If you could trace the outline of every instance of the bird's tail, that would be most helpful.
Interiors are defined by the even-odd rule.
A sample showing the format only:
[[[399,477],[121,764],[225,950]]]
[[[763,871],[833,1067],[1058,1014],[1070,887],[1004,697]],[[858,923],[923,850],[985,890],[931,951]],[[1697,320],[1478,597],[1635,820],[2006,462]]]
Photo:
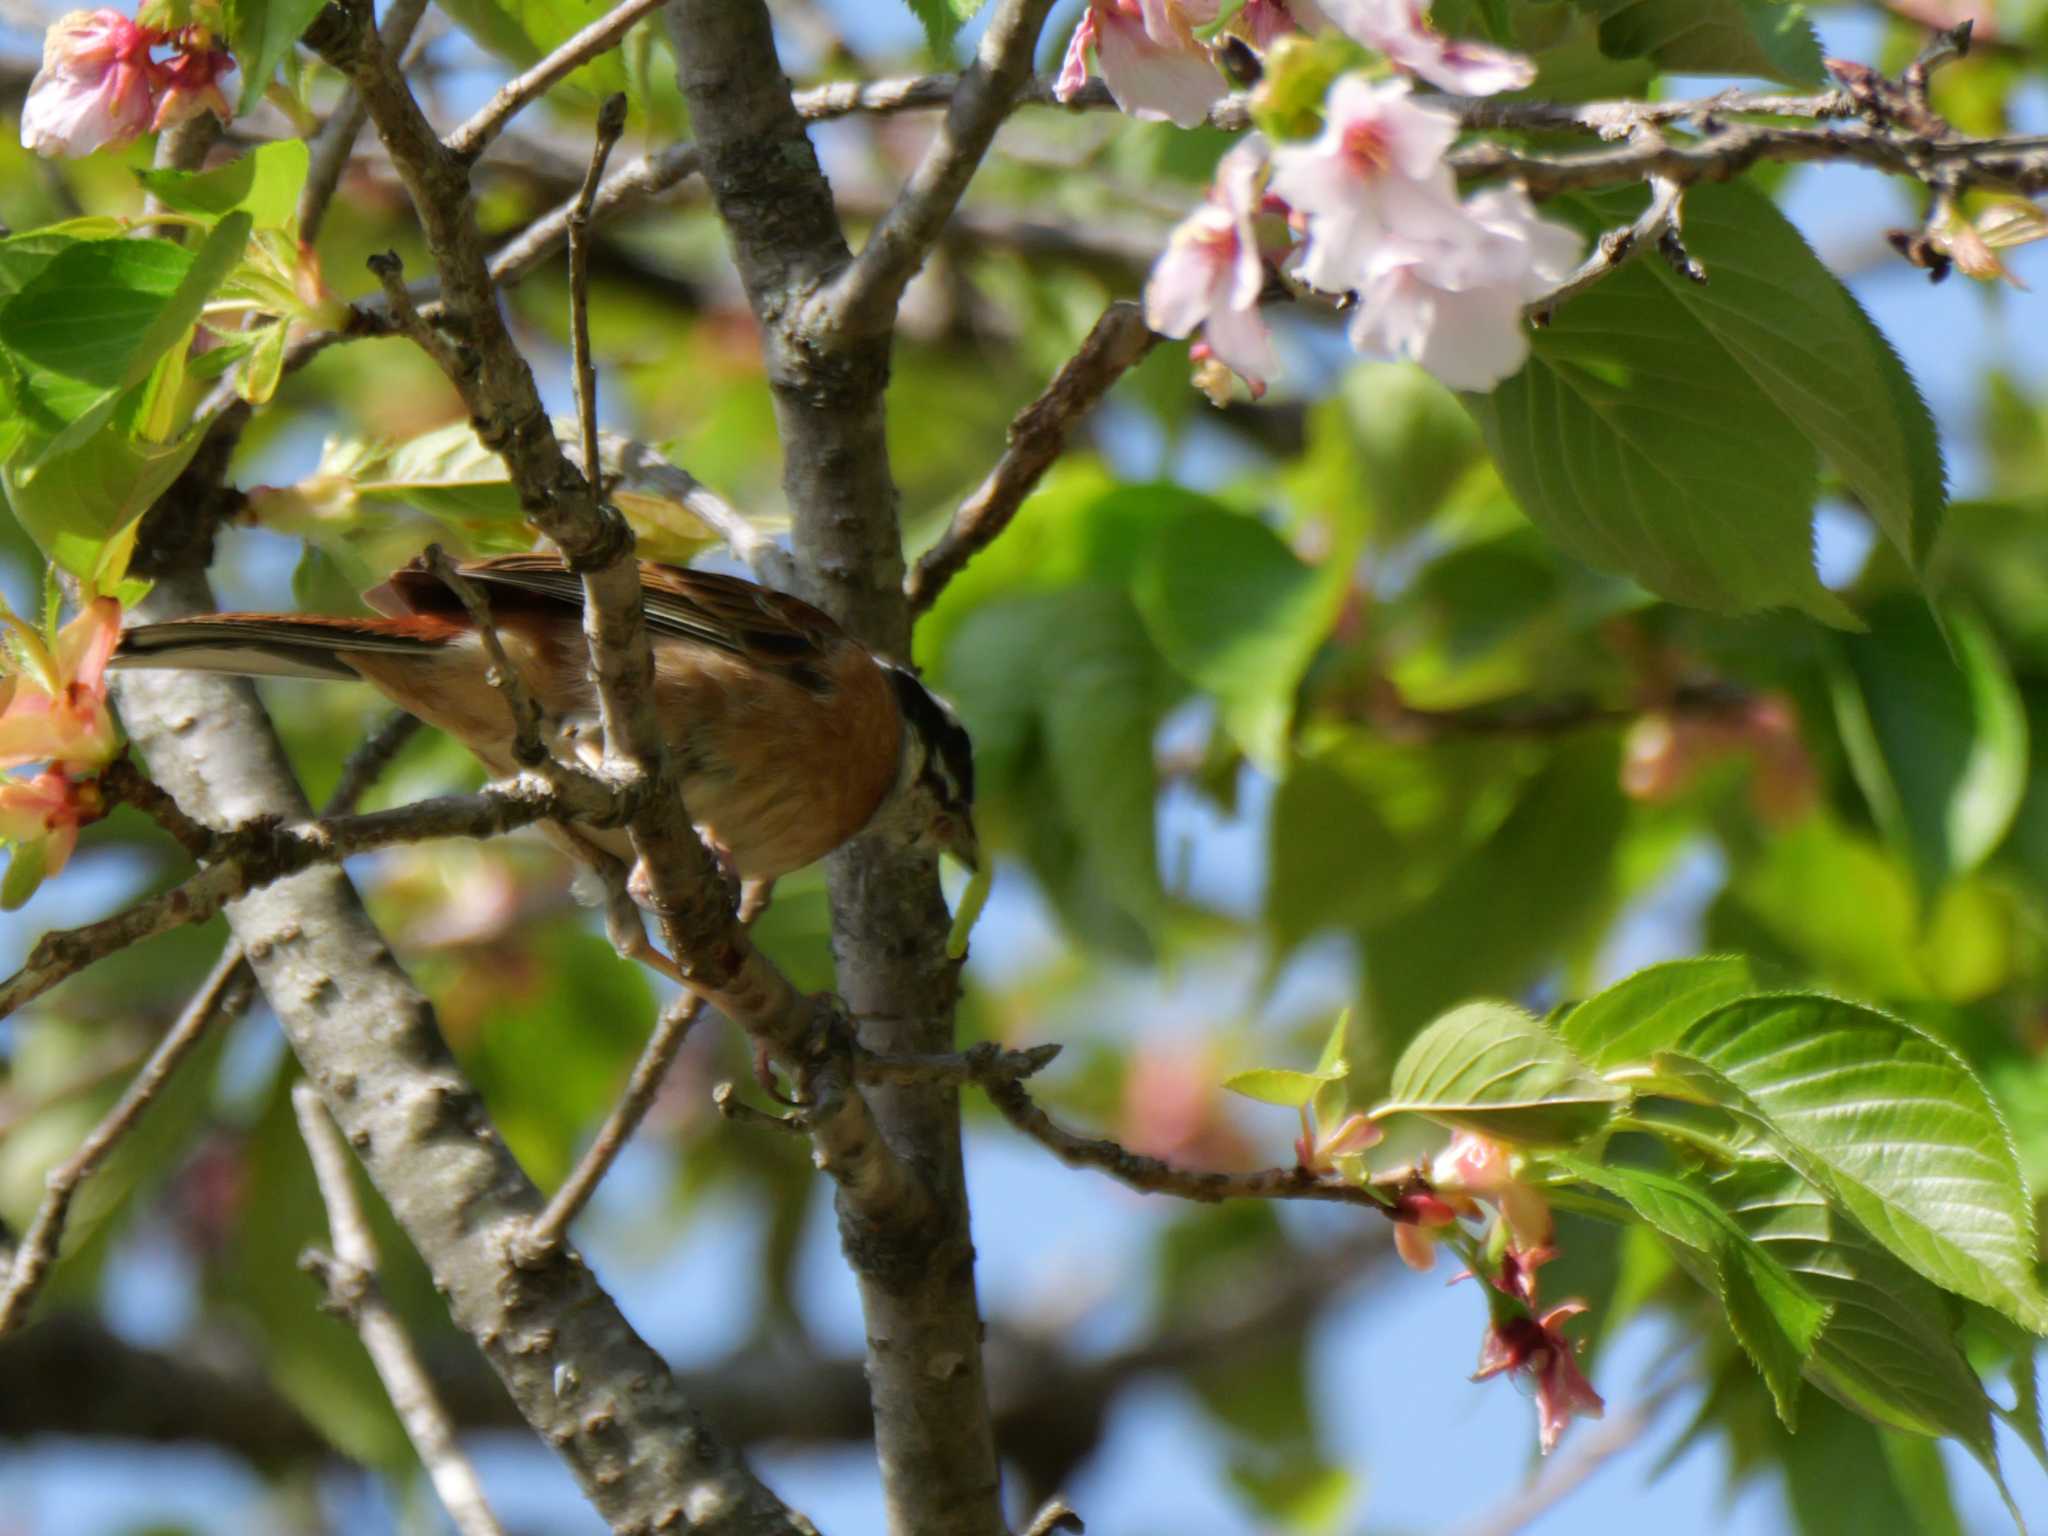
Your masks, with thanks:
[[[415,617],[394,619],[254,613],[208,615],[134,627],[124,632],[112,663],[114,667],[191,670],[244,675],[323,679],[356,679],[362,676],[346,659],[352,654],[427,656],[463,634],[463,626]]]

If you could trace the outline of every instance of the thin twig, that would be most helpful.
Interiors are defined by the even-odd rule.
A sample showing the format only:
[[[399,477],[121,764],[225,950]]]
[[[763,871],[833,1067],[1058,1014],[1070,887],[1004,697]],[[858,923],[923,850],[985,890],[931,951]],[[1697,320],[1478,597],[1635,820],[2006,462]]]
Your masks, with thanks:
[[[450,341],[417,308],[404,278],[403,260],[395,250],[371,254],[366,260],[367,267],[377,279],[385,296],[387,313],[393,328],[410,339],[424,351],[446,372],[467,366]]]
[[[1080,1516],[1067,1505],[1063,1499],[1056,1497],[1041,1508],[1026,1528],[1024,1536],[1057,1536],[1061,1533],[1084,1533],[1086,1528]]]
[[[425,725],[419,718],[403,710],[392,710],[347,758],[323,814],[332,816],[351,813],[399,752]]]
[[[568,223],[568,272],[571,318],[570,336],[583,462],[591,484],[603,495],[599,450],[595,368],[590,348],[588,302],[591,209],[609,157],[624,129],[628,100],[622,92],[608,96],[599,113],[591,158]]]
[[[1042,1144],[1068,1166],[1094,1168],[1141,1192],[1166,1194],[1206,1204],[1233,1199],[1302,1200],[1358,1206],[1385,1213],[1389,1207],[1369,1189],[1302,1169],[1277,1167],[1238,1173],[1185,1169],[1132,1150],[1110,1139],[1082,1137],[1058,1125],[1032,1100],[1019,1078],[981,1079],[988,1097],[1014,1128]]]
[[[1059,1043],[1049,1043],[1020,1050],[1004,1050],[993,1042],[983,1041],[962,1052],[927,1055],[886,1055],[857,1048],[855,1059],[856,1075],[861,1082],[888,1083],[990,1083],[1019,1081],[1043,1071],[1063,1051]]]
[[[69,1158],[45,1175],[45,1195],[28,1230],[10,1262],[0,1292],[0,1336],[21,1324],[57,1257],[69,1208],[80,1187],[147,1112],[165,1085],[217,1020],[237,1015],[253,995],[253,979],[239,951],[231,948],[216,964],[214,970],[115,1103]]]
[[[928,609],[948,582],[1005,529],[1021,505],[1065,449],[1072,432],[1123,375],[1145,357],[1159,338],[1146,327],[1140,306],[1127,300],[1109,304],[1073,357],[1059,371],[1045,390],[1011,422],[1006,450],[984,481],[955,513],[947,529],[916,563],[904,586],[914,614]]]
[[[565,772],[552,781],[525,774],[471,794],[435,797],[384,811],[290,822],[259,820],[219,835],[216,862],[183,882],[106,919],[41,936],[21,969],[0,983],[0,1019],[64,980],[123,947],[180,927],[206,921],[234,899],[318,864],[332,863],[383,847],[447,837],[488,838],[545,820],[618,824],[625,802],[589,776]]]
[[[1694,281],[1705,281],[1705,275],[1685,252],[1675,235],[1684,187],[1665,176],[1650,177],[1651,199],[1643,213],[1630,224],[1607,232],[1599,238],[1591,255],[1556,289],[1528,305],[1525,312],[1536,325],[1549,325],[1560,307],[1599,283],[1642,249],[1654,245],[1661,249],[1686,275],[1699,274]]]
[[[959,77],[947,74],[858,82],[836,82],[795,92],[790,100],[805,121],[824,121],[855,114],[886,115],[944,107],[951,101]],[[698,145],[686,142],[642,157],[614,174],[601,187],[591,209],[593,220],[600,222],[643,205],[697,175],[703,162]],[[567,238],[568,219],[577,202],[573,197],[537,219],[491,256],[491,275],[499,284],[512,285],[548,258]]]
[[[739,1097],[737,1086],[733,1082],[725,1081],[714,1086],[711,1099],[722,1118],[735,1123],[758,1126],[800,1136],[806,1134],[803,1122],[799,1115],[777,1115],[760,1110]]]
[[[453,1426],[402,1324],[377,1285],[378,1251],[355,1187],[349,1152],[314,1087],[302,1081],[293,1086],[292,1100],[327,1215],[334,1252],[331,1256],[308,1249],[299,1263],[324,1284],[328,1307],[355,1327],[404,1428],[460,1536],[503,1536],[503,1531],[489,1507],[475,1471],[456,1440]]]
[[[904,289],[919,270],[977,170],[997,132],[1029,82],[1037,40],[1054,0],[997,0],[972,67],[961,76],[941,126],[897,198],[855,259],[818,299],[814,313],[825,328],[848,334],[869,334],[891,326]]]
[[[723,539],[736,557],[748,566],[763,583],[784,591],[795,590],[795,572],[786,550],[744,513],[652,445],[614,432],[599,432],[600,465],[596,472],[580,461],[581,447],[575,451],[585,475],[598,473],[623,488],[643,489],[677,504]]]
[[[1901,74],[1901,84],[1923,110],[1929,110],[1931,76],[1935,70],[1948,63],[1966,56],[1970,52],[1974,23],[1965,19],[1961,24],[1937,31],[1930,37]]]
[[[368,115],[360,94],[347,88],[311,143],[307,177],[301,189],[297,212],[299,236],[308,246],[314,245]],[[405,56],[430,0],[391,0],[380,30],[386,48],[395,55]]]
[[[525,1268],[550,1258],[563,1242],[569,1227],[587,1203],[654,1102],[666,1076],[692,1027],[705,1012],[704,1000],[686,993],[675,998],[663,1011],[627,1082],[626,1088],[581,1159],[538,1217],[516,1237],[513,1258]]]
[[[663,0],[626,0],[612,11],[573,35],[533,66],[504,85],[484,106],[445,137],[445,145],[457,155],[473,158],[480,154],[517,114],[571,72],[619,44],[633,25],[657,9]]]
[[[135,764],[131,756],[125,754],[100,773],[97,783],[108,805],[128,804],[149,817],[197,862],[209,858],[218,840],[214,831],[186,815],[171,797]]]
[[[421,557],[429,570],[444,584],[463,606],[476,627],[488,659],[487,681],[502,695],[511,716],[514,736],[513,759],[526,769],[546,772],[553,760],[542,738],[543,709],[527,686],[523,673],[509,658],[482,588],[465,576],[438,543],[430,543]]]

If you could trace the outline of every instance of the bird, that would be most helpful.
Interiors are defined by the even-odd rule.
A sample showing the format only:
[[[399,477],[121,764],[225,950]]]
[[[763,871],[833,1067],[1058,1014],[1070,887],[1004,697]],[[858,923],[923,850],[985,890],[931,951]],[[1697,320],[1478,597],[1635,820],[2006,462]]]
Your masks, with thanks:
[[[691,819],[722,867],[751,898],[865,831],[955,859],[977,872],[972,742],[954,711],[907,668],[876,655],[809,603],[739,577],[642,561],[643,612],[654,655],[654,705]],[[124,632],[112,665],[296,678],[364,680],[401,708],[460,740],[495,778],[517,773],[513,708],[491,678],[492,661],[478,620],[425,554],[363,596],[378,617],[232,611],[139,625]],[[593,762],[601,753],[600,711],[583,628],[583,583],[559,555],[526,553],[454,562],[455,572],[487,596],[491,626],[542,714],[544,738],[559,757]],[[635,862],[625,829],[549,826],[554,839],[587,862]]]

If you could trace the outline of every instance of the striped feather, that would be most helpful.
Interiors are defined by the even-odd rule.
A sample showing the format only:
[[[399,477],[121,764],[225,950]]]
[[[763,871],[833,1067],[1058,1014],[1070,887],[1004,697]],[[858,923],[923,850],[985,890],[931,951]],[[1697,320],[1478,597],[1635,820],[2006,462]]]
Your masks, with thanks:
[[[318,679],[358,679],[361,674],[344,659],[348,653],[423,656],[439,650],[461,630],[457,625],[422,633],[422,622],[269,614],[240,614],[197,617],[135,627],[125,632],[111,665],[122,668],[166,668],[246,675]]]

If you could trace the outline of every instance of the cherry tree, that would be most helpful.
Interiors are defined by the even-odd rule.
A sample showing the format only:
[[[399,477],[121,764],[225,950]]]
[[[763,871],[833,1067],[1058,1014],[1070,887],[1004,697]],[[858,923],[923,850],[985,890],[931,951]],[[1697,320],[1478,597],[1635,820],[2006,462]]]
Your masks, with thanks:
[[[1445,1377],[1521,1384],[1539,1471],[1476,1528],[1518,1530],[1635,1440],[1725,1441],[1736,1473],[1775,1472],[1802,1530],[1838,1529],[1811,1490],[1851,1478],[1870,1530],[1958,1528],[1943,1441],[2023,1529],[2016,1453],[2047,1462],[2035,1362],[2048,1314],[2034,1192],[2048,1168],[2048,779],[2028,744],[2047,716],[2048,416],[2027,377],[1976,369],[1977,420],[1935,414],[1886,333],[1783,209],[1808,166],[1856,167],[1896,228],[1861,258],[2000,303],[2047,227],[2048,143],[2022,130],[2048,32],[2026,7],[1875,6],[1873,58],[1827,58],[1802,6],[1752,0],[909,0],[921,34],[892,45],[815,2],[149,1],[52,17],[24,77],[0,250],[0,469],[16,603],[0,615],[0,901],[37,935],[0,988],[0,1429],[209,1440],[269,1470],[353,1457],[430,1488],[464,1536],[504,1529],[472,1432],[517,1426],[618,1532],[813,1530],[757,1450],[779,1442],[868,1445],[891,1532],[1078,1530],[1107,1417],[1139,1381],[1170,1375],[1218,1427],[1211,1469],[1264,1530],[1355,1524],[1365,1455],[1317,1407],[1318,1321],[1398,1295],[1405,1269],[1463,1274],[1468,1331],[1432,1342]],[[759,906],[698,834],[654,698],[640,560],[708,563],[798,595],[955,704],[976,745],[981,873],[964,885],[872,826]],[[336,617],[417,555],[497,644],[489,611],[449,557],[540,549],[575,575],[603,741],[562,754],[502,650],[491,678],[523,771],[498,781],[408,716],[368,720],[365,693],[118,666],[122,628],[212,612],[216,583]],[[1125,1272],[1032,1317],[987,1301],[989,1234],[1029,1223],[1023,1205],[968,1196],[978,1152],[1001,1139],[1126,1232]],[[719,1238],[762,1301],[714,1370],[671,1364],[606,1281],[627,1252],[698,1238],[705,1194],[754,1209],[763,1238]],[[104,1323],[111,1255],[149,1244],[181,1254],[195,1298],[192,1349],[143,1351]],[[800,1255],[825,1189],[864,1348],[836,1356],[804,1313]],[[576,872],[527,829],[625,829],[637,865]],[[1691,904],[1643,967],[1614,963],[1614,934],[1675,891]],[[1639,1324],[1663,1341],[1647,1380],[1608,1374],[1614,1337]],[[1075,1339],[1116,1304],[1145,1312],[1132,1344],[1091,1355]],[[1375,1466],[1432,1498],[1443,1468]],[[785,761],[790,796],[843,765]]]

